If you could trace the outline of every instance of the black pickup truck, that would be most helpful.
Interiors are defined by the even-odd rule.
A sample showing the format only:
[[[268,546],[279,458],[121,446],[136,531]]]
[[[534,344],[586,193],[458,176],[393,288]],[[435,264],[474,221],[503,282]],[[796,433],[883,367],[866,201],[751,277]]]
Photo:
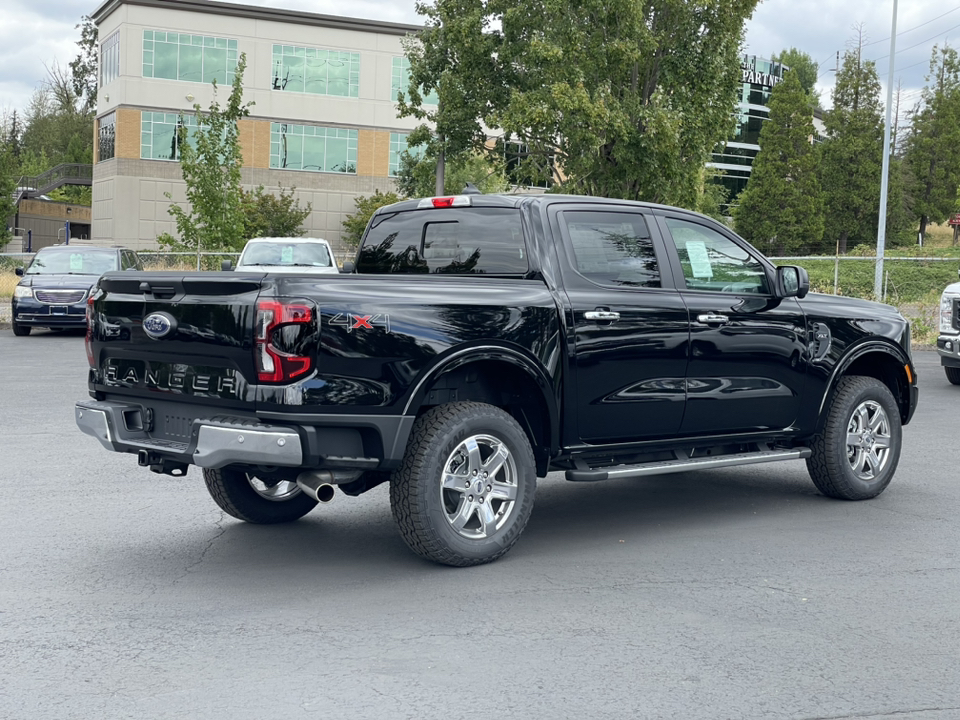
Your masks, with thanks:
[[[88,300],[89,399],[76,403],[76,423],[110,450],[137,454],[140,466],[178,477],[197,464],[216,503],[234,517],[256,524],[296,520],[339,490],[353,496],[389,481],[392,509],[403,538],[415,552],[438,563],[462,566],[492,561],[512,548],[531,515],[537,478],[561,470],[569,481],[584,482],[805,458],[813,483],[826,496],[850,500],[873,498],[887,487],[899,462],[902,432],[917,404],[916,374],[910,356],[910,325],[893,307],[812,293],[804,269],[774,266],[728,228],[703,216],[671,207],[585,197],[465,195],[404,201],[378,210],[369,224],[354,264],[343,274],[320,277],[255,273],[107,273]]]

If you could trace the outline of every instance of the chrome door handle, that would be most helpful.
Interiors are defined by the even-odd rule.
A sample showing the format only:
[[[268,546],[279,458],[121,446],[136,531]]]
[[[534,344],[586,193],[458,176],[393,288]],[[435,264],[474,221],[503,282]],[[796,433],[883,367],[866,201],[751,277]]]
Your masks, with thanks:
[[[725,315],[710,313],[698,315],[697,319],[699,323],[708,324],[724,324],[729,322],[729,318]]]
[[[597,321],[616,321],[620,319],[620,315],[618,312],[599,310],[589,311],[585,312],[584,316],[586,320]]]

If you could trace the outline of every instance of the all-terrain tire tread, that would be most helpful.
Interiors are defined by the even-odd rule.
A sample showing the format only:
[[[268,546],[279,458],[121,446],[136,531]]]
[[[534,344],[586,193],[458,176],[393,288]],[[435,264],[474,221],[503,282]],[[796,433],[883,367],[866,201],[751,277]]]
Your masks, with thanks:
[[[466,567],[493,562],[508,552],[518,539],[532,510],[532,502],[517,508],[528,517],[519,516],[500,552],[481,558],[468,558],[451,551],[422,520],[427,514],[414,490],[415,478],[423,473],[429,446],[444,429],[465,418],[465,414],[487,415],[492,411],[502,414],[503,420],[514,424],[527,443],[524,449],[532,460],[532,450],[522,429],[508,413],[494,406],[475,402],[458,402],[441,405],[431,409],[415,421],[401,465],[393,474],[390,484],[391,508],[401,536],[410,549],[422,557],[441,564],[459,567]]]
[[[841,463],[843,454],[837,446],[839,439],[844,438],[844,453],[845,449],[846,426],[849,421],[846,413],[834,411],[838,406],[843,405],[846,398],[870,387],[879,387],[889,394],[889,390],[886,385],[874,378],[866,376],[846,376],[839,381],[831,399],[826,421],[821,432],[815,435],[810,445],[812,453],[806,460],[809,475],[817,489],[825,496],[837,499],[856,500],[868,499],[880,494],[888,484],[894,473],[890,472],[885,483],[878,484],[876,489],[867,494],[861,492],[849,483]],[[890,419],[896,421],[899,417]]]
[[[960,385],[960,368],[954,367],[944,366],[944,369],[946,377],[949,382],[954,385]]]

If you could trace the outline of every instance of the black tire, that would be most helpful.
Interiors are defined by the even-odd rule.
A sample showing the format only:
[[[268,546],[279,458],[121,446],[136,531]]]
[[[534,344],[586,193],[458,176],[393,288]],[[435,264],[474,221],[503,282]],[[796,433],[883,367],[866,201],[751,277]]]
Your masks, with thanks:
[[[944,366],[944,369],[946,377],[949,382],[954,385],[960,385],[960,368],[954,367]]]
[[[416,421],[401,465],[391,478],[390,493],[392,511],[403,539],[413,551],[425,558],[441,564],[462,567],[489,563],[501,557],[517,542],[530,517],[536,493],[536,466],[529,439],[514,418],[498,407],[474,402],[458,402],[432,408]],[[445,474],[452,481],[446,485],[442,482]]]
[[[21,337],[30,335],[32,327],[14,322],[12,322],[12,329],[15,336]]]
[[[892,479],[900,458],[902,434],[900,411],[888,387],[877,379],[861,376],[849,376],[841,379],[833,395],[822,432],[815,436],[811,444],[812,454],[806,461],[809,474],[819,491],[827,497],[848,500],[862,500],[875,497],[884,491]],[[848,444],[848,438],[860,436],[860,444]],[[888,443],[887,452],[879,445],[872,444],[874,440]]]
[[[273,500],[269,498],[269,488],[259,492],[251,482],[258,482],[255,478],[242,471],[231,468],[203,469],[203,476],[208,491],[218,506],[229,515],[246,522],[258,524],[271,524],[295,521],[308,513],[316,506],[317,502],[304,493],[298,487],[282,486],[289,491]]]

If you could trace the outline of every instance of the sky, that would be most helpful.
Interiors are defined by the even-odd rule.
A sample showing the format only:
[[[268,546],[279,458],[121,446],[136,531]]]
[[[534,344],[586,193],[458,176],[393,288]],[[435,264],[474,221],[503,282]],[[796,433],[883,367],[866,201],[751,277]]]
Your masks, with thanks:
[[[847,48],[861,22],[867,42],[865,57],[875,60],[885,90],[889,63],[889,42],[894,0],[762,0],[746,27],[746,52],[764,57],[793,46],[811,55],[820,66],[819,88],[824,106],[829,106],[837,51]],[[98,0],[3,0],[4,21],[0,26],[0,112],[24,109],[35,87],[46,77],[46,68],[58,63],[65,66],[77,55],[78,21],[98,7]],[[900,109],[903,113],[919,99],[929,66],[931,48],[946,41],[960,48],[960,0],[899,0],[894,88],[902,81]],[[354,0],[348,4],[350,16],[418,24],[413,0]],[[332,0],[265,0],[253,4],[327,14],[341,14],[346,4]]]

